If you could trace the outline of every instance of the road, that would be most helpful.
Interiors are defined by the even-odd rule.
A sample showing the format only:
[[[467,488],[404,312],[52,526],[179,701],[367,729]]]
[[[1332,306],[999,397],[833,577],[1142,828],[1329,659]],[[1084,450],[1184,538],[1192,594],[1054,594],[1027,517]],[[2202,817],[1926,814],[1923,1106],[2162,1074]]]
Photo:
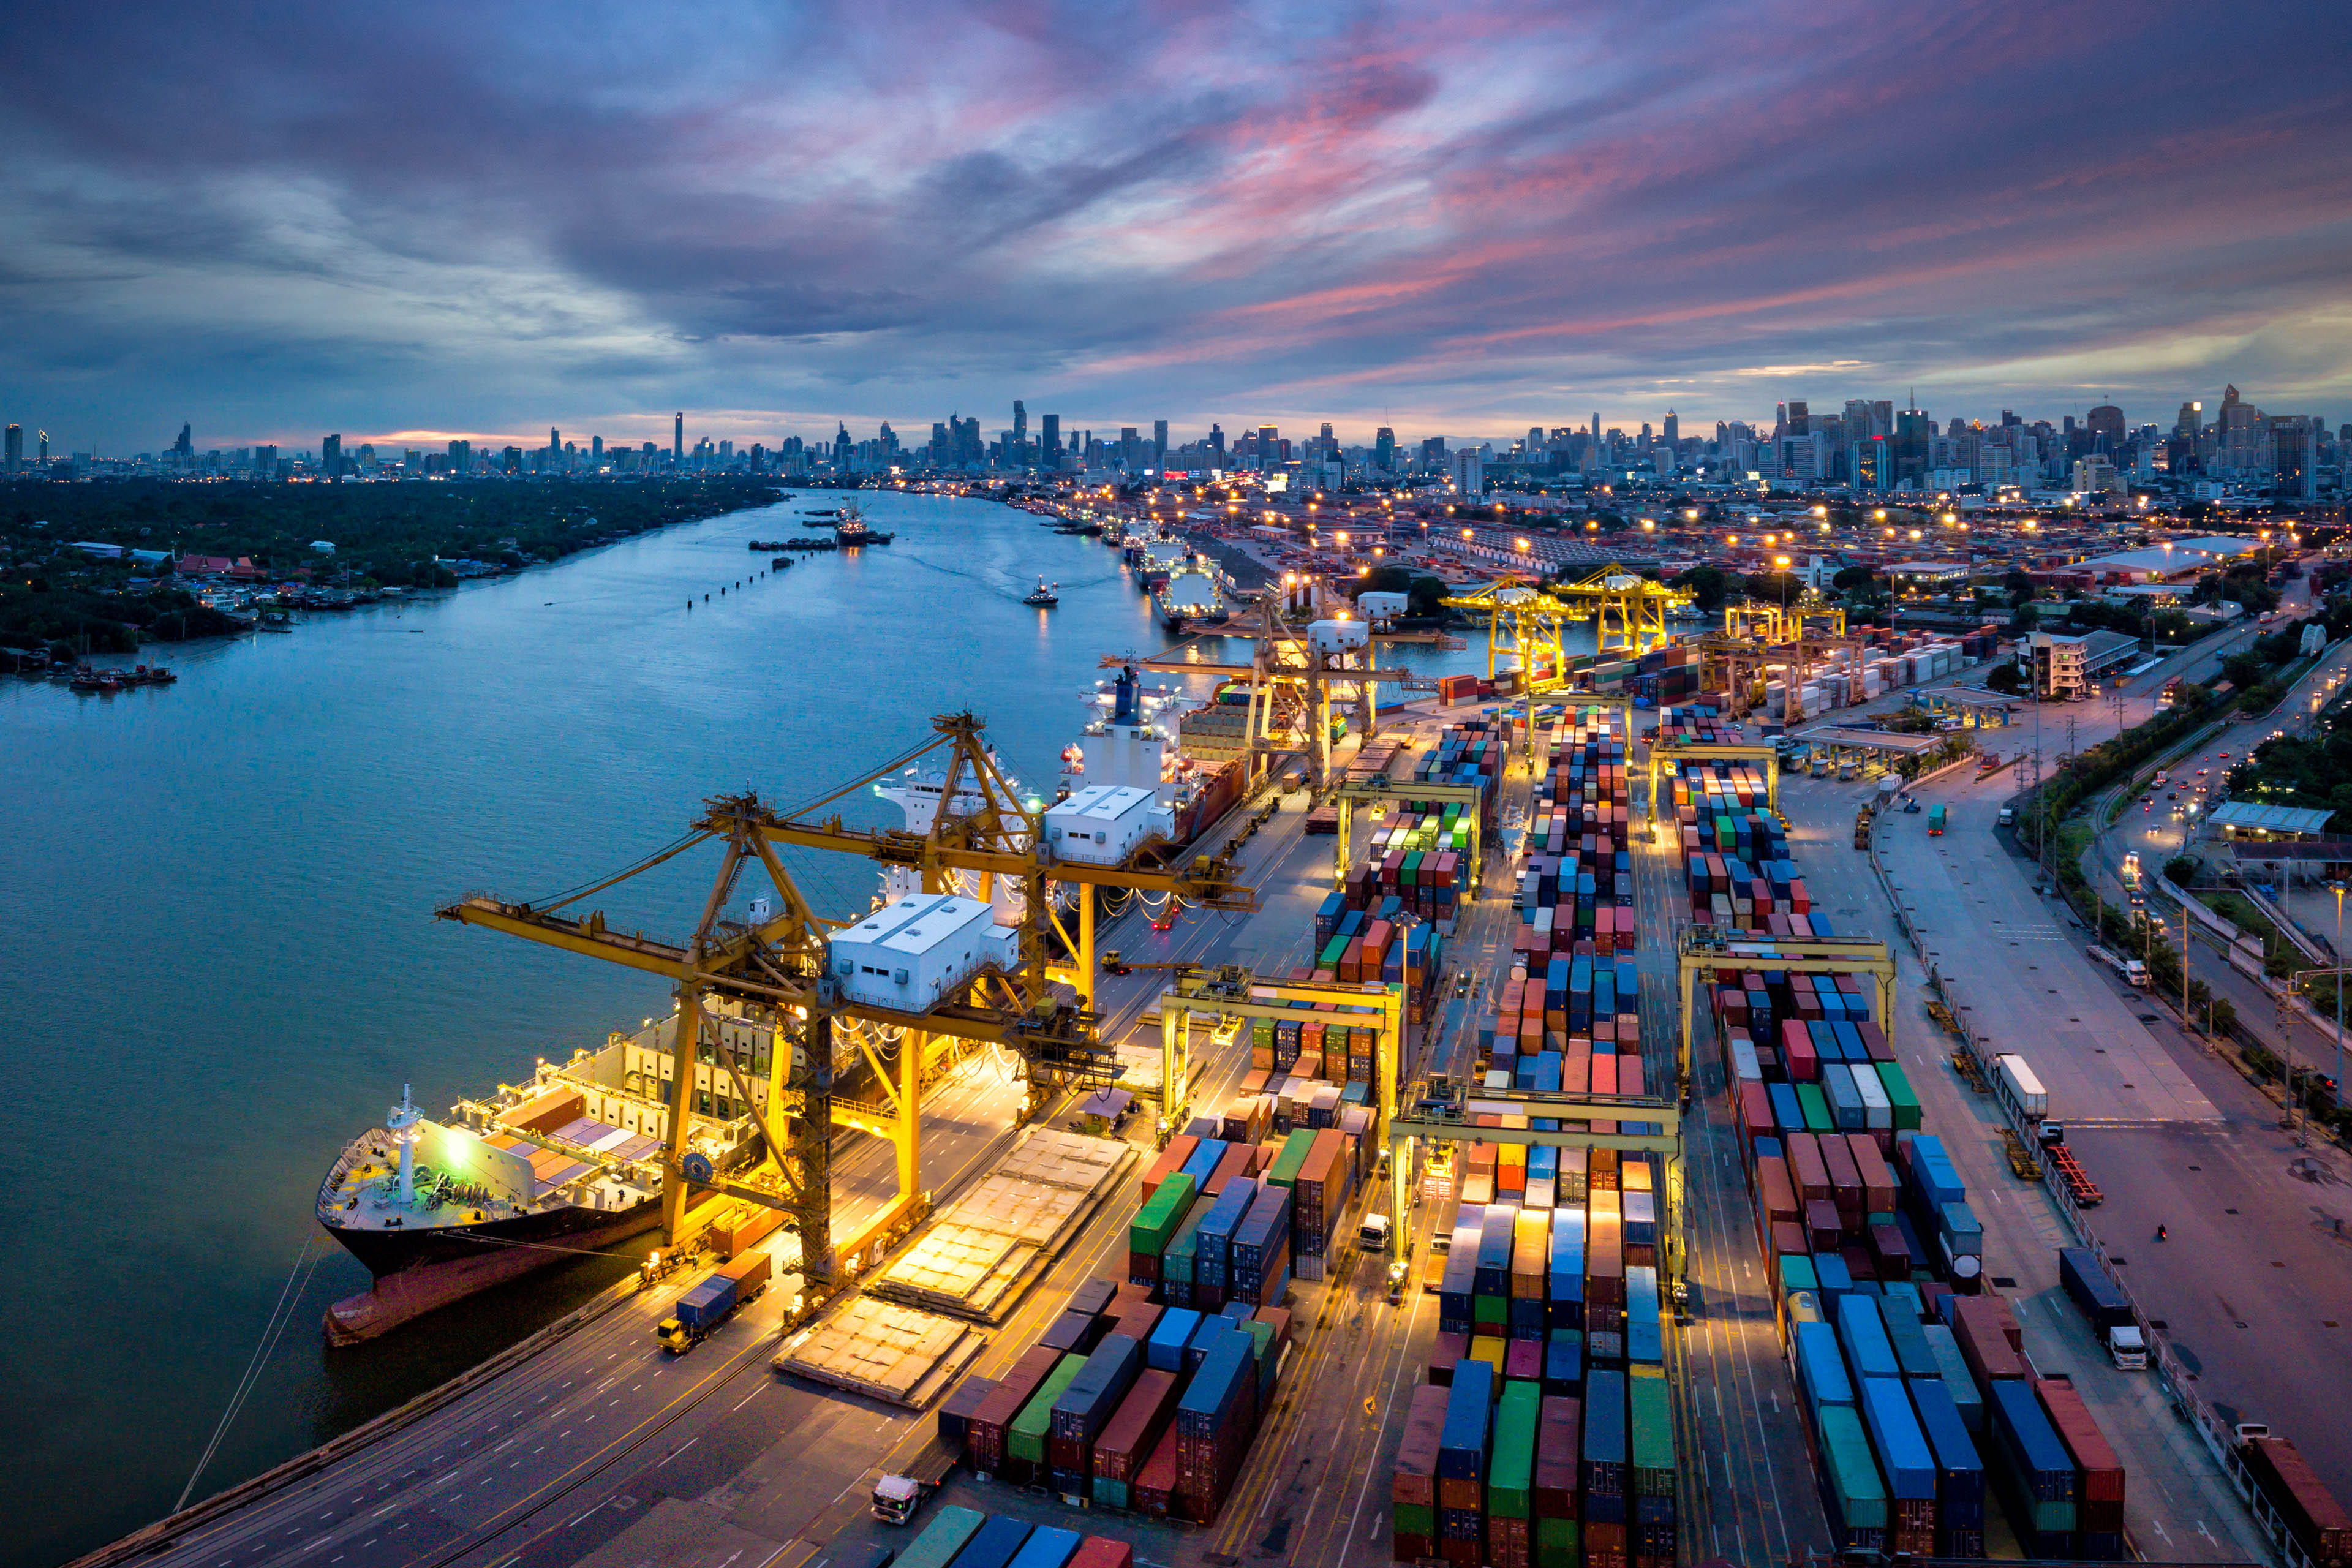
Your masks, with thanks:
[[[2279,1294],[2268,1261],[2303,1225],[2287,1182],[2196,1151],[2255,1147],[2276,1132],[2259,1096],[2147,1001],[2087,959],[2084,933],[2056,901],[2035,895],[2032,866],[2007,852],[1994,830],[1996,813],[2015,784],[2005,773],[1979,782],[1962,772],[1918,790],[1920,800],[1948,805],[1949,831],[1928,837],[1926,814],[1890,816],[1879,828],[1880,853],[1917,948],[1906,939],[1851,837],[1863,786],[1802,779],[1783,787],[1793,854],[1842,933],[1884,936],[1897,949],[1902,987],[1896,1048],[1922,1100],[1927,1127],[1943,1134],[1985,1224],[1986,1272],[1993,1286],[2015,1296],[2036,1364],[2073,1371],[2133,1477],[2126,1518],[2148,1556],[2212,1561],[2254,1551],[2210,1458],[2170,1411],[2153,1375],[2119,1373],[2099,1359],[2056,1282],[2055,1250],[2075,1242],[2049,1196],[2010,1175],[1991,1101],[1969,1092],[1949,1068],[1950,1042],[1923,1013],[1928,965],[1948,978],[1971,1027],[1998,1048],[2024,1054],[2048,1089],[2052,1110],[2107,1199],[2086,1217],[2148,1310],[2203,1366],[2199,1391],[2218,1403],[2269,1410],[2273,1423],[2300,1436],[2307,1407],[2331,1401],[2335,1388],[2305,1376],[2300,1391],[2280,1368],[2334,1363],[2320,1314],[2289,1310],[2263,1314],[2276,1336],[2230,1342],[2182,1329],[2201,1315],[2190,1302],[2245,1302]],[[2164,1195],[2183,1177],[2228,1184],[2224,1206],[2240,1209],[2246,1229],[2236,1237],[2191,1229],[2176,1215],[2160,1260],[2148,1255]]]

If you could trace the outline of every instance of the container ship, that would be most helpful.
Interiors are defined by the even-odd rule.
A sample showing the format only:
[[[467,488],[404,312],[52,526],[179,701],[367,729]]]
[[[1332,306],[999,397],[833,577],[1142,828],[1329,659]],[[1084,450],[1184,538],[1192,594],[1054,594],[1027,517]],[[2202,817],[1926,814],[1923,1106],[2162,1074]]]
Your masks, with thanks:
[[[1196,554],[1188,552],[1154,591],[1154,605],[1164,626],[1172,633],[1181,633],[1188,626],[1222,625],[1230,616],[1216,570]]]
[[[331,1343],[356,1343],[485,1289],[643,1234],[660,1222],[661,1153],[670,1118],[663,1086],[673,1076],[674,1015],[558,1064],[541,1061],[531,1080],[454,1107],[446,1122],[426,1117],[406,1090],[383,1124],[352,1140],[326,1175],[316,1197],[319,1223],[375,1277],[370,1289],[333,1304],[324,1324]],[[757,1157],[761,1145],[751,1105],[737,1100],[733,1076],[698,1061],[699,1110],[690,1113],[686,1155],[716,1170],[734,1170]],[[774,1024],[722,1008],[719,1042],[735,1051],[757,1101],[764,1100]]]
[[[1102,683],[1087,700],[1097,714],[1064,753],[1060,784],[1064,797],[1091,786],[1153,790],[1166,813],[1160,827],[1172,847],[1190,845],[1239,801],[1248,776],[1247,739],[1238,725],[1194,730],[1194,716],[1210,711],[1170,688],[1144,688],[1130,666],[1113,682]],[[1216,709],[1217,717],[1234,711],[1228,707]]]

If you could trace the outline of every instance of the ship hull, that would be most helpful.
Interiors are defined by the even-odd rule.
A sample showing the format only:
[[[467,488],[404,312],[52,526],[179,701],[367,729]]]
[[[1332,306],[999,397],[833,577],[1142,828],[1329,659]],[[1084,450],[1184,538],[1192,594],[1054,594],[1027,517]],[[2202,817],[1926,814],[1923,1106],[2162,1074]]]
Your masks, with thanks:
[[[324,1227],[376,1277],[371,1289],[334,1303],[326,1315],[325,1329],[330,1343],[347,1344],[373,1338],[474,1293],[645,1233],[660,1223],[660,1200],[652,1198],[625,1210],[567,1208],[464,1226],[394,1232]]]

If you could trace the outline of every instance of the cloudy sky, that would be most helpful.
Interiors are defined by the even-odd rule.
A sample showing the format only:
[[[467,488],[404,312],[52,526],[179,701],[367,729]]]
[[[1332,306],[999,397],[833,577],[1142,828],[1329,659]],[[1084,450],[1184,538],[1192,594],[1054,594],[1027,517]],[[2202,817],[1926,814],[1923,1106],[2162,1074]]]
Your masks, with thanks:
[[[149,450],[193,420],[198,446],[473,436],[667,440],[673,407],[695,433],[748,441],[892,422],[913,441],[953,410],[1003,427],[1014,396],[1079,426],[1333,422],[1343,436],[1509,436],[1535,424],[1770,417],[1776,400],[1906,396],[1941,415],[2055,416],[2114,398],[2137,423],[2234,383],[2269,410],[2352,416],[2352,16],[2330,5],[1867,3],[1247,6],[1210,4],[530,5],[79,5],[17,0],[0,53],[0,417],[48,430],[59,449]]]

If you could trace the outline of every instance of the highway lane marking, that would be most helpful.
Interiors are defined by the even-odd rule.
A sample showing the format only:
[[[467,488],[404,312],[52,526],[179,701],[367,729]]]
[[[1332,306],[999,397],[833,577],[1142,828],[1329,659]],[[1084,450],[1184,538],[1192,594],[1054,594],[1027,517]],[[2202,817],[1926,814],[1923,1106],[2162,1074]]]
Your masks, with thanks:
[[[673,1450],[656,1467],[661,1468],[693,1446],[699,1440],[699,1433],[695,1437],[689,1438],[687,1443]]]
[[[371,1517],[381,1517],[400,1505],[396,1502],[392,1504],[388,1504],[383,1508],[375,1511]]]

